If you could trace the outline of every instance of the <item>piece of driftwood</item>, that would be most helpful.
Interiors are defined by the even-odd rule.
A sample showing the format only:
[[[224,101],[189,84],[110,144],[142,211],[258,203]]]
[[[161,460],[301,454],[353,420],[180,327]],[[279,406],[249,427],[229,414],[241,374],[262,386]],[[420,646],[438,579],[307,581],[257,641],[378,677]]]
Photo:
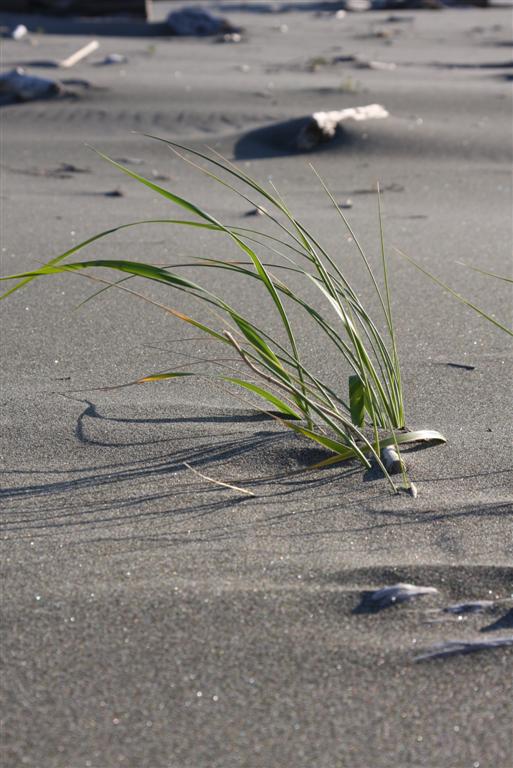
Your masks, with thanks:
[[[50,79],[32,75],[28,75],[23,68],[19,67],[0,75],[0,104],[19,102],[23,102],[54,97],[62,93],[62,87],[55,81]]]
[[[377,103],[369,105],[335,111],[314,113],[306,123],[302,126],[296,139],[296,148],[301,151],[307,151],[334,138],[338,130],[344,121],[349,120],[361,121],[365,120],[386,118],[390,115],[385,108]]]
[[[0,0],[0,11],[8,11],[22,13],[48,14],[58,16],[82,16],[86,17],[97,16],[97,17],[118,15],[150,19],[152,0]]]
[[[222,35],[239,34],[240,30],[232,26],[230,22],[225,18],[214,15],[204,8],[192,6],[188,6],[173,11],[168,15],[167,22],[171,32],[178,36],[191,36],[202,37],[216,35]]]
[[[406,465],[395,446],[387,446],[381,450],[381,457],[385,467],[389,474],[399,474],[406,470]]]

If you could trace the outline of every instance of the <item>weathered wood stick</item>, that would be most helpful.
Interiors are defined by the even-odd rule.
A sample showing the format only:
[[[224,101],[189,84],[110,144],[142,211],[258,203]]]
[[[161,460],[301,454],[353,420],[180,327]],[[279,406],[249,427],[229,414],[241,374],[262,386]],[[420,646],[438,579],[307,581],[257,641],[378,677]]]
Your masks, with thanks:
[[[99,47],[99,42],[96,40],[94,40],[89,43],[78,50],[67,58],[59,62],[59,66],[65,68],[69,68],[73,66],[80,61],[92,53],[96,51]]]

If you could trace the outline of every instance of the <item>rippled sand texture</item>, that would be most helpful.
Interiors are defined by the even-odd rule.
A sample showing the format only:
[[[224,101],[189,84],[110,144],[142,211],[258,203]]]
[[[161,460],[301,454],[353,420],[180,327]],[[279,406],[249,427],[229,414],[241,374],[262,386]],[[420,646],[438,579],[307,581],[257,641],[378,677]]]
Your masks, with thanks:
[[[409,426],[442,430],[447,446],[407,452],[419,498],[390,495],[382,477],[354,466],[296,475],[321,454],[262,415],[195,380],[102,392],[93,388],[130,381],[143,374],[183,364],[183,353],[212,354],[205,341],[178,342],[191,333],[154,307],[113,290],[73,312],[95,286],[77,276],[38,281],[1,304],[2,510],[3,711],[2,766],[50,768],[371,768],[511,768],[513,532],[511,434],[511,348],[507,337],[449,298],[390,250],[390,265]],[[149,132],[225,153],[262,181],[272,178],[292,209],[321,235],[365,292],[354,251],[308,165],[312,161],[346,211],[373,261],[379,256],[375,182],[382,182],[386,243],[400,247],[503,322],[512,322],[508,287],[458,266],[460,260],[503,274],[511,270],[511,63],[510,8],[353,14],[339,20],[306,9],[276,14],[232,9],[231,19],[246,30],[241,44],[127,35],[32,33],[26,42],[3,41],[2,71],[22,63],[34,74],[68,80],[63,98],[2,107],[2,274],[28,269],[102,229],[136,219],[177,215],[163,199],[120,175],[83,145],[88,143],[206,206],[217,218],[245,227],[250,206],[203,179],[161,145],[132,132]],[[123,231],[86,252],[89,257],[122,257],[172,265],[191,254],[236,257],[224,240],[160,226]],[[380,103],[391,115],[385,119],[343,125],[345,130],[312,154],[299,154],[293,140],[308,114]],[[273,309],[246,285],[212,272],[212,286],[277,330]],[[305,325],[303,346],[311,367],[338,385],[348,377],[335,355]],[[429,589],[424,594],[369,610],[365,595],[404,583]],[[94,37],[100,40],[99,52],[67,72],[31,65],[67,56]],[[183,465],[254,492],[253,498],[207,482]],[[179,297],[151,287],[150,295],[173,306],[197,310]],[[125,54],[125,65],[96,66],[109,53]],[[155,3],[158,23],[173,4]],[[477,609],[445,610],[478,601]]]

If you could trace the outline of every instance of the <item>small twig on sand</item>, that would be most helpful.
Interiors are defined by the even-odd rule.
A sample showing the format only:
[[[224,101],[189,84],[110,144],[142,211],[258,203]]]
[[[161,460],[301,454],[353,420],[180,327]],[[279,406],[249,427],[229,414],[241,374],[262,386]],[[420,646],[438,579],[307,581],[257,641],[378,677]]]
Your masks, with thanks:
[[[239,492],[246,495],[255,497],[253,496],[257,495],[251,491],[239,487],[228,483],[216,480],[200,472],[194,468],[186,462],[182,462],[184,466],[203,479],[220,486],[228,488]]]

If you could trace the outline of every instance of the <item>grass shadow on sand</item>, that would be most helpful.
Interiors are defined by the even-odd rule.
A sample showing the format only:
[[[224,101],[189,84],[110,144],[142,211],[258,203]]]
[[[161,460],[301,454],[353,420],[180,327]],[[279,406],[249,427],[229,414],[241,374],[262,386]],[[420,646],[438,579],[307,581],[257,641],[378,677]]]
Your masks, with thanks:
[[[497,518],[511,515],[509,505],[502,503],[457,505],[454,509],[425,509],[415,514],[410,505],[397,504],[392,497],[384,496],[383,477],[377,469],[362,475],[362,468],[356,461],[325,470],[304,473],[305,468],[325,458],[327,453],[276,427],[270,417],[249,410],[164,417],[124,417],[123,412],[105,413],[91,400],[80,400],[81,412],[73,415],[68,428],[86,458],[28,469],[4,470],[0,501],[4,512],[0,521],[7,533],[23,537],[84,528],[99,530],[114,526],[133,539],[133,524],[168,519],[177,525],[188,517],[197,520],[219,512],[249,506],[258,519],[241,520],[239,515],[221,525],[217,519],[207,529],[188,535],[178,531],[158,532],[159,546],[176,546],[187,541],[230,539],[258,529],[264,534],[291,520],[314,514],[316,522],[313,531],[292,530],[278,534],[292,539],[353,533],[357,530],[345,520],[334,526],[329,514],[356,506],[379,510],[379,519],[366,516],[358,530],[374,536],[381,529],[410,529],[463,518]],[[216,485],[194,475],[183,463],[219,480],[232,482],[257,494],[253,498]]]
[[[249,501],[250,497],[225,489],[193,475],[183,463],[188,462],[197,470],[210,473],[209,466],[215,467],[214,474],[221,480],[238,469],[224,466],[233,460],[244,465],[243,471],[251,479],[235,481],[243,485],[247,482],[258,495],[257,503],[269,503],[302,490],[330,486],[334,476],[330,473],[303,474],[300,470],[326,457],[327,451],[308,446],[286,433],[268,428],[245,434],[236,429],[225,431],[219,435],[211,434],[211,428],[248,423],[274,422],[266,414],[249,412],[223,415],[189,416],[170,418],[122,418],[103,415],[93,402],[83,401],[86,406],[76,419],[74,430],[77,442],[95,456],[90,464],[66,466],[62,469],[47,468],[10,470],[0,473],[6,477],[0,492],[0,501],[5,511],[1,523],[9,532],[113,523],[125,524],[135,520],[156,517],[195,515],[200,516]],[[101,463],[97,461],[98,449],[105,449],[112,457],[112,451],[138,450],[144,458]],[[148,437],[148,429],[154,427],[178,427],[178,433],[158,439]],[[353,463],[343,470],[345,475],[360,473],[361,467]],[[206,426],[195,439],[189,432],[193,425]],[[253,456],[258,457],[257,478],[250,477],[255,460]],[[170,451],[153,453],[159,444],[172,447]],[[141,440],[133,431],[141,427],[145,436]],[[12,478],[19,478],[19,484],[13,484]],[[291,451],[291,436],[296,445]],[[120,440],[120,434],[130,438]]]

